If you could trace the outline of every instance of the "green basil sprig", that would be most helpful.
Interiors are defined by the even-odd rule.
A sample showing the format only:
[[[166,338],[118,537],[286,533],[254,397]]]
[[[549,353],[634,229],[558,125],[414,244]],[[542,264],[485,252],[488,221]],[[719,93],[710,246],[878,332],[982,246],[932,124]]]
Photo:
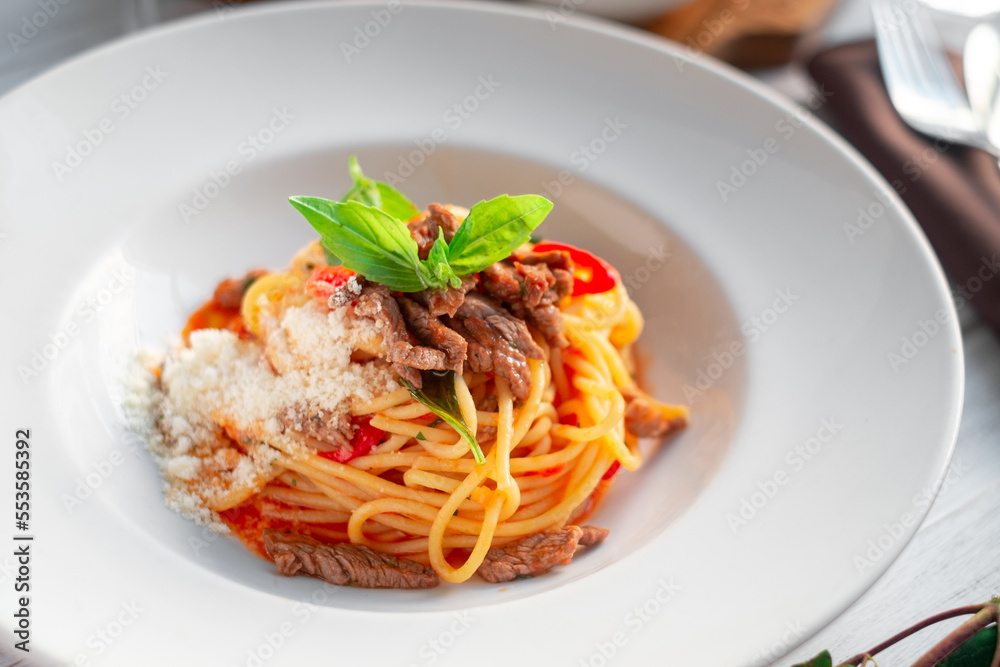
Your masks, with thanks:
[[[485,458],[479,444],[462,417],[455,387],[455,371],[446,371],[425,371],[421,372],[422,389],[418,389],[404,378],[399,378],[413,398],[431,410],[435,414],[453,427],[468,444],[477,464],[481,465],[485,463]]]
[[[404,222],[418,213],[407,198],[387,184],[365,178],[353,157],[349,165],[356,184],[340,202],[314,197],[291,197],[289,201],[320,234],[323,246],[331,262],[340,261],[348,268],[395,291],[410,292],[459,286],[461,276],[475,273],[508,256],[516,248],[529,240],[532,232],[544,219],[552,208],[553,203],[538,195],[502,196],[477,203],[459,227],[450,244],[445,241],[443,234],[435,241],[426,260],[420,260],[417,246]]]
[[[419,214],[419,210],[402,194],[386,183],[366,178],[363,173],[355,156],[350,156],[349,161],[349,171],[356,184],[341,200],[342,202],[357,201],[368,206],[380,209],[392,216],[404,222]]]

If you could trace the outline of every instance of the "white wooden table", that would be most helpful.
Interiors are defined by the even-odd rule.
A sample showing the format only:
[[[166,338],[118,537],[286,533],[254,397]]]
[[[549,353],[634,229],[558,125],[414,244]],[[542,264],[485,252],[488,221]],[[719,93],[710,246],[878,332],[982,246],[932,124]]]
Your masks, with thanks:
[[[831,624],[776,663],[786,667],[828,648],[840,660],[869,648],[915,622],[946,609],[985,601],[1000,591],[1000,341],[966,308],[961,314],[967,373],[965,410],[952,468],[954,483],[944,486],[918,533],[886,574],[858,601]],[[86,49],[138,29],[198,11],[227,11],[225,0],[0,0],[0,94]],[[824,30],[826,41],[834,43],[872,34],[866,0],[843,0]],[[957,619],[924,632],[879,656],[881,666],[907,665],[939,639],[945,630],[961,622]],[[758,74],[761,79],[795,99],[806,89],[802,74],[785,68]],[[44,19],[37,14],[49,7]]]

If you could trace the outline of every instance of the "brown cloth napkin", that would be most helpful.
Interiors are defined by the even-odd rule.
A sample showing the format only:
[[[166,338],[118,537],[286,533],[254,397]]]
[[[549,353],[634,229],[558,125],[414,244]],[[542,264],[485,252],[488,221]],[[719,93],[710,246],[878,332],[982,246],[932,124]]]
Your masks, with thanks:
[[[987,152],[931,138],[911,130],[902,120],[893,107],[884,86],[874,41],[865,41],[836,47],[816,55],[808,64],[809,73],[827,96],[826,109],[833,118],[835,127],[870,161],[902,198],[917,219],[937,253],[943,267],[956,285],[955,298],[956,306],[971,302],[984,321],[1000,335],[1000,169],[995,158]]]

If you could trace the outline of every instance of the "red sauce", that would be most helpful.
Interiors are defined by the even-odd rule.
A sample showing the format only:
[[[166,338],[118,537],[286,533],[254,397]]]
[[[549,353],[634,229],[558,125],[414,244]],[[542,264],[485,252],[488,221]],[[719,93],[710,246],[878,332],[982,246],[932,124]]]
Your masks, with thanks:
[[[267,527],[279,527],[263,519],[258,506],[253,498],[246,502],[230,509],[219,512],[219,516],[240,540],[253,552],[263,558],[270,560],[267,556],[262,539],[262,530]]]
[[[207,302],[191,315],[186,324],[182,333],[184,341],[187,342],[190,332],[202,329],[224,329],[236,332],[242,340],[250,339],[252,335],[246,328],[241,317],[239,308],[228,308],[220,304],[215,298]]]

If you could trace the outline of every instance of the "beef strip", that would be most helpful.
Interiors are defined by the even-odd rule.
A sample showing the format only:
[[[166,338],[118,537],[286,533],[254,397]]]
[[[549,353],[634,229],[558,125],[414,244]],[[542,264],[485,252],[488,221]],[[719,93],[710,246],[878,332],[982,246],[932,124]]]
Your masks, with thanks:
[[[528,311],[529,319],[552,347],[561,349],[569,346],[569,341],[565,336],[561,312],[555,304],[543,304]]]
[[[419,370],[445,370],[449,368],[446,352],[440,350],[412,344],[397,301],[390,294],[388,287],[379,283],[365,282],[356,303],[354,311],[356,315],[373,319],[383,322],[383,335],[387,350],[386,357],[398,374],[416,387],[422,386]]]
[[[381,553],[364,546],[344,544],[327,545],[307,536],[296,533],[287,533],[268,528],[263,530],[263,539],[265,550],[278,567],[280,573],[285,576],[303,574],[315,577],[332,584],[366,588],[422,589],[436,587],[440,581],[433,569],[411,560]]]
[[[343,449],[350,449],[354,431],[349,412],[332,413],[326,410],[313,408],[304,404],[298,403],[287,407],[278,415],[278,419],[285,429],[295,431],[316,441],[317,447],[320,451],[337,451]]]
[[[458,373],[462,373],[467,352],[467,343],[461,334],[446,326],[436,317],[432,316],[428,310],[413,300],[404,296],[395,297],[407,327],[423,344],[443,352],[446,358],[445,367]]]
[[[493,372],[508,380],[513,395],[519,400],[524,400],[530,394],[530,368],[527,363],[525,355],[514,347],[492,323],[476,318],[468,318],[461,323],[470,339],[469,350],[470,368],[475,372]],[[473,346],[472,341],[478,344]]]
[[[683,428],[687,425],[687,421],[682,417],[669,417],[664,410],[665,406],[649,396],[637,388],[622,388],[622,394],[626,401],[625,417],[626,429],[635,436],[642,437],[663,437]]]
[[[528,252],[515,254],[513,263],[504,261],[493,264],[482,272],[482,283],[484,292],[507,306],[513,314],[534,324],[552,346],[559,348],[566,347],[569,343],[564,334],[561,314],[557,305],[563,298],[572,294],[573,284],[572,261],[566,251],[549,251],[541,253]]]
[[[589,526],[582,527],[570,525],[560,529],[548,530],[521,539],[501,547],[493,547],[487,553],[483,562],[477,570],[477,574],[490,583],[501,583],[520,578],[537,576],[547,572],[556,566],[569,564],[578,547],[599,544],[608,534],[607,530]]]
[[[608,529],[595,526],[584,525],[580,527],[583,533],[578,542],[579,546],[591,546],[600,544],[606,539],[610,532]]]
[[[417,243],[419,257],[426,260],[434,243],[439,237],[439,230],[443,230],[446,241],[451,241],[460,224],[459,220],[440,204],[433,203],[428,206],[428,212],[425,216],[414,218],[407,225],[411,235]]]
[[[544,351],[535,343],[524,321],[513,316],[499,304],[486,296],[475,293],[467,295],[463,303],[456,312],[456,318],[465,321],[478,319],[486,322],[499,331],[514,350],[522,352],[526,357],[536,359],[544,359]]]
[[[224,308],[238,310],[241,306],[243,296],[247,288],[258,278],[267,274],[267,271],[261,270],[254,270],[249,272],[244,276],[240,278],[228,279],[218,285],[214,293],[214,298],[217,303]]]
[[[555,276],[546,264],[526,264],[515,262],[514,267],[522,281],[523,301],[524,307],[530,309],[538,306],[545,295],[556,283]]]
[[[554,271],[559,270],[567,272],[571,274],[574,268],[573,262],[569,253],[563,250],[549,250],[551,251],[537,252],[533,251],[523,252],[515,252],[513,259],[522,264],[531,265],[546,264],[549,269]]]
[[[483,295],[475,293],[468,295],[454,317],[448,320],[448,325],[463,335],[468,342],[467,360],[472,372],[493,372],[509,381],[513,395],[519,400],[524,400],[530,392],[530,370],[526,358],[544,359],[544,353],[533,340],[523,320],[517,319],[499,305]]]
[[[522,281],[518,279],[517,271],[513,265],[506,262],[496,262],[482,271],[482,285],[485,293],[498,301],[517,308],[511,312],[523,315],[523,304]]]
[[[427,290],[412,294],[413,298],[427,308],[432,316],[439,317],[443,315],[454,316],[457,310],[462,304],[467,293],[476,287],[477,282],[474,276],[470,275],[462,277],[460,286],[456,288],[450,286],[443,290]]]

